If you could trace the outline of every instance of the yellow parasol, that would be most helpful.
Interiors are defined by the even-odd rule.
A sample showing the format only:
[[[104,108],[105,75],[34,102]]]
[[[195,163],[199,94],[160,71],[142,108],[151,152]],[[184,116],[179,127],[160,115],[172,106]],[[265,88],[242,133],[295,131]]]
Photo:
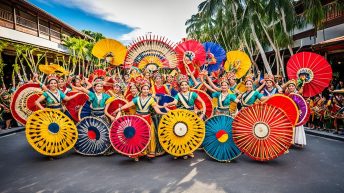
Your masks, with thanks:
[[[126,54],[127,50],[125,46],[119,42],[115,40],[111,39],[102,39],[95,44],[92,50],[92,54],[99,59],[105,59],[109,58],[110,62],[109,60],[108,62],[113,65],[118,66],[124,63],[124,61]]]
[[[251,61],[249,57],[246,53],[242,51],[237,50],[235,51],[231,51],[227,53],[227,59],[224,65],[224,69],[228,72],[231,71],[235,72],[236,78],[238,78],[238,79],[244,76],[250,68],[251,66]]]
[[[153,71],[157,70],[162,67],[163,67],[163,64],[159,58],[155,56],[147,56],[143,58],[140,62],[138,66],[138,68],[142,70],[143,69],[147,68],[148,70]]]
[[[66,70],[61,66],[57,64],[43,65],[44,64],[40,65],[39,66],[39,70],[45,74],[50,75],[50,74],[54,74],[54,73],[60,76],[65,75],[69,75],[69,72]]]

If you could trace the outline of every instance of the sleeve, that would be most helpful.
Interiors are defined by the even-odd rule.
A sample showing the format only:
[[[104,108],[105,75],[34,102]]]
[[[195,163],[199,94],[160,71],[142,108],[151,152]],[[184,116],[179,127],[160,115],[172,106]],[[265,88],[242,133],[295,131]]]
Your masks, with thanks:
[[[89,97],[89,101],[93,101],[96,97],[94,93],[91,91],[89,91],[88,94]]]
[[[192,99],[195,100],[197,99],[198,95],[196,92],[192,92]]]
[[[138,97],[136,97],[132,99],[132,101],[136,106],[138,103]]]
[[[107,100],[108,102],[111,97],[110,95],[105,93],[104,96],[104,100],[106,105],[107,104]]]
[[[61,99],[63,100],[66,96],[64,92],[63,94],[63,92],[59,90]]]
[[[48,98],[48,95],[46,91],[44,91],[42,95],[46,98]]]
[[[153,97],[149,100],[151,101],[149,102],[151,106],[153,106],[157,105],[157,104]]]
[[[228,95],[230,96],[230,101],[235,101],[236,97],[236,96],[237,95],[233,94]]]
[[[174,97],[175,100],[179,101],[180,99],[179,100],[179,95],[177,93]]]
[[[213,93],[212,94],[212,98],[219,98],[220,92],[215,92]]]
[[[259,99],[261,99],[263,96],[264,95],[256,91],[256,97]]]

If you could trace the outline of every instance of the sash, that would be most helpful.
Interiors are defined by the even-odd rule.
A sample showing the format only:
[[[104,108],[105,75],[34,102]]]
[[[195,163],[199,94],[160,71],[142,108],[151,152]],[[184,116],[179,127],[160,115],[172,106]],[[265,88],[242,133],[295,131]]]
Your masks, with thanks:
[[[270,96],[276,94],[277,89],[275,88],[272,89],[271,92],[269,91],[265,88],[264,87],[264,92],[265,96]]]
[[[147,101],[144,102],[144,104],[142,104],[140,96],[138,99],[138,108],[140,112],[148,112],[149,110],[147,105],[150,100],[151,100],[152,96],[149,96],[147,100]]]
[[[247,106],[245,107],[249,106],[251,106],[246,103],[253,97],[253,95],[255,92],[253,90],[248,93],[248,94],[241,98],[242,105]]]
[[[225,98],[222,98],[222,93],[220,93],[218,101],[218,107],[222,109],[226,108],[230,108],[228,107],[224,107],[223,105],[223,101],[227,98],[228,94],[227,95]]]
[[[46,91],[46,92],[50,98],[55,102],[53,103],[61,103],[61,97],[60,99],[54,94],[49,90]],[[59,96],[60,94],[59,89],[58,91]]]
[[[192,108],[188,105],[187,101],[188,103],[188,99],[185,98],[182,94],[178,93],[178,94],[180,101],[185,108],[187,109],[191,109]],[[190,98],[191,91],[190,93],[189,91],[189,95],[188,98]]]

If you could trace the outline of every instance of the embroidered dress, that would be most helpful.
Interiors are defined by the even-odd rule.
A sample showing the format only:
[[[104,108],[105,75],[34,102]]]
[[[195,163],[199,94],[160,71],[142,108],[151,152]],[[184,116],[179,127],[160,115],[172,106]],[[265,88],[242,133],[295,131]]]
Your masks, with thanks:
[[[231,114],[230,109],[230,105],[234,102],[236,98],[235,94],[230,94],[228,93],[224,95],[222,92],[214,92],[216,93],[212,93],[212,98],[216,98],[217,100],[217,107],[215,109],[215,113],[216,115],[223,114],[229,115]]]
[[[270,92],[266,87],[263,89],[263,93],[261,93],[265,96],[271,96],[278,93],[278,89],[277,88],[273,88]]]
[[[48,108],[56,109],[60,110],[64,109],[62,107],[62,101],[66,96],[61,90],[57,90],[57,93],[54,93],[49,90],[43,92],[43,96],[45,97],[46,104]]]
[[[177,106],[177,108],[185,109],[190,110],[194,110],[195,100],[197,99],[198,95],[197,93],[193,92],[189,92],[185,94],[184,94],[180,92],[173,98],[178,101]]]
[[[106,102],[110,97],[111,96],[105,93],[97,94],[91,91],[89,91],[88,96],[89,96],[89,100],[91,104],[91,115],[94,116],[102,116],[104,115],[104,111],[106,103]]]
[[[136,115],[137,115],[143,118],[148,122],[151,127],[151,139],[147,148],[146,153],[148,156],[153,157],[164,154],[164,151],[159,142],[158,137],[158,132],[157,130],[158,128],[154,126],[151,115],[151,111],[153,110],[153,106],[157,105],[157,104],[152,96],[149,96],[144,99],[142,99],[139,95],[132,100],[135,105],[136,109]]]
[[[252,91],[247,91],[242,95],[241,100],[240,100],[243,107],[247,107],[253,105],[256,101],[257,99],[261,99],[263,96],[264,95],[254,90],[250,90]]]

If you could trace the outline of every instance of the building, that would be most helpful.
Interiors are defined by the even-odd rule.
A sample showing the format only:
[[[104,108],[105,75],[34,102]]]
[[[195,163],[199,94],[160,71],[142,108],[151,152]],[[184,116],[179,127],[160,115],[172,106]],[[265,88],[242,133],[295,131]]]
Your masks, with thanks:
[[[78,37],[86,39],[93,39],[86,35],[36,6],[24,0],[0,0],[0,40],[4,40],[9,42],[30,45],[45,51],[48,51],[48,57],[52,61],[56,54],[61,55],[68,55],[68,49],[62,45],[62,36],[69,36]],[[2,53],[2,57],[5,64],[5,72],[9,72],[12,73],[12,67],[16,54],[15,49],[9,45]],[[8,74],[4,75],[8,77]]]

